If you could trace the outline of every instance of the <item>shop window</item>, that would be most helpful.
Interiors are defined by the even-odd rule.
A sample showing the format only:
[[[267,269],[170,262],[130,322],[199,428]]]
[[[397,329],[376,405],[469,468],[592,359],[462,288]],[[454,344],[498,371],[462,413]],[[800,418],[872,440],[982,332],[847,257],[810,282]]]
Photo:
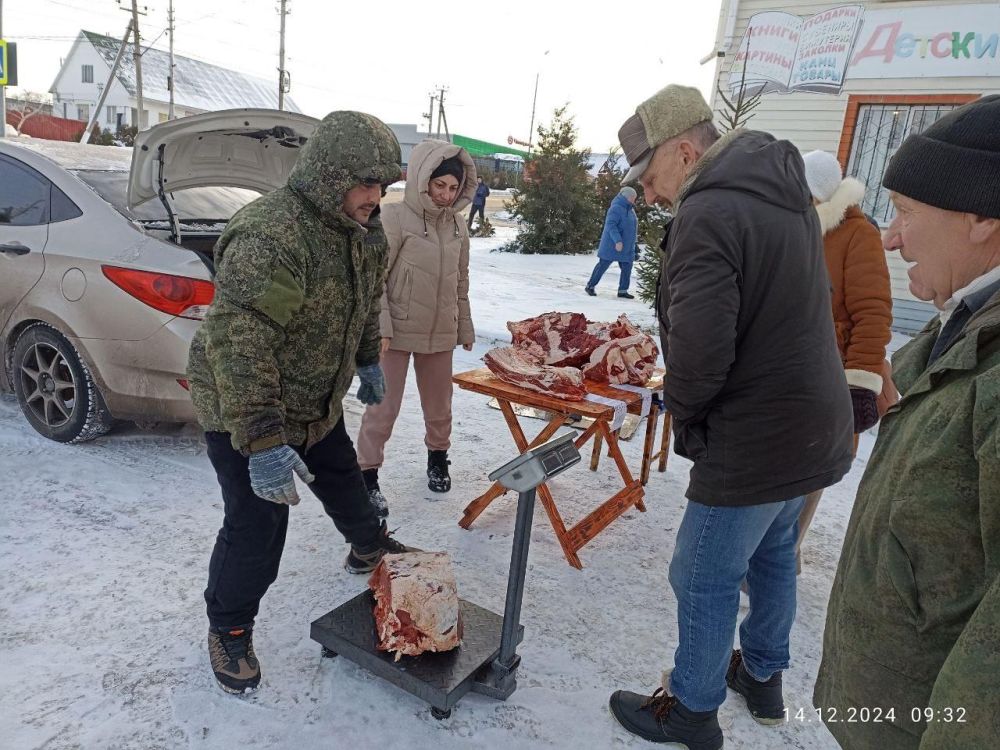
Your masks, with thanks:
[[[846,175],[855,177],[867,187],[861,208],[885,227],[892,219],[895,213],[887,190],[881,186],[882,179],[891,157],[908,136],[923,132],[936,121],[965,102],[973,100],[975,96],[957,96],[942,95],[925,97],[885,96],[851,96],[839,155],[842,164],[846,162]]]

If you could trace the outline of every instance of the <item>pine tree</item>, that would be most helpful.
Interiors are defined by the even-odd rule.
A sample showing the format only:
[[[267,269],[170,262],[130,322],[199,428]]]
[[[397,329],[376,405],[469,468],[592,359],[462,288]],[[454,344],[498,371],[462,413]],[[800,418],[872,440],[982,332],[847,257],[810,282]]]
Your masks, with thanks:
[[[739,86],[727,96],[721,84],[717,84],[717,92],[723,103],[720,113],[720,129],[725,133],[744,127],[753,116],[757,107],[761,103],[762,91],[760,90],[752,94],[748,93],[746,83],[746,65],[749,60],[753,28],[747,30],[747,42]]]
[[[526,178],[522,189],[506,205],[513,218],[521,224],[512,248],[525,253],[574,254],[591,252],[596,245],[602,216],[598,211],[588,170],[590,150],[576,148],[577,132],[572,116],[567,115],[566,106],[556,109],[550,125],[538,127],[539,148],[526,167]]]

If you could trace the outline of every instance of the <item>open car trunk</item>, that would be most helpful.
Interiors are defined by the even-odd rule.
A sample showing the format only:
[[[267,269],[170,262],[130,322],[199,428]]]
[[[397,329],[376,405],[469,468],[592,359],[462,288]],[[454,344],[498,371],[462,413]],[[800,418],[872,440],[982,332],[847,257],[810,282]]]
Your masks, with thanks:
[[[170,240],[186,246],[186,242],[201,243],[204,235],[222,231],[211,224],[223,217],[190,207],[181,210],[181,197],[196,190],[219,189],[237,189],[265,193],[284,185],[298,156],[299,150],[313,133],[320,121],[302,114],[262,109],[239,109],[207,113],[165,122],[137,135],[133,151],[127,191],[127,207],[132,212],[157,200],[165,210]],[[207,223],[210,229],[201,231],[193,227]],[[189,233],[196,235],[188,241],[185,237]]]

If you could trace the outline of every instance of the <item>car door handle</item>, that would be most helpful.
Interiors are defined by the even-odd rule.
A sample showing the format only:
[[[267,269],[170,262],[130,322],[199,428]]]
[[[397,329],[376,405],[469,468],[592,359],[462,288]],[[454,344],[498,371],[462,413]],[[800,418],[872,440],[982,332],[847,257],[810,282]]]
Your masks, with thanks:
[[[0,252],[20,256],[31,252],[31,248],[18,242],[13,242],[11,243],[0,244]]]

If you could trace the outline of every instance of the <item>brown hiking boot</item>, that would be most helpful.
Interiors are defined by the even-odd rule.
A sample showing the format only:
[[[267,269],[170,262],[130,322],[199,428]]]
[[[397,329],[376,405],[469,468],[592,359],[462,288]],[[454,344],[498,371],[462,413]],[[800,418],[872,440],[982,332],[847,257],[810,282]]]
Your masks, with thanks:
[[[213,672],[221,688],[227,692],[235,694],[242,694],[252,692],[257,689],[261,676],[259,662],[254,652],[252,640],[252,625],[231,628],[209,628],[208,647]]]
[[[375,543],[362,548],[351,544],[350,551],[345,560],[344,567],[351,574],[363,574],[372,572],[385,554],[396,554],[419,551],[418,549],[407,547],[392,537],[392,533],[387,530],[385,520],[381,524]]]

